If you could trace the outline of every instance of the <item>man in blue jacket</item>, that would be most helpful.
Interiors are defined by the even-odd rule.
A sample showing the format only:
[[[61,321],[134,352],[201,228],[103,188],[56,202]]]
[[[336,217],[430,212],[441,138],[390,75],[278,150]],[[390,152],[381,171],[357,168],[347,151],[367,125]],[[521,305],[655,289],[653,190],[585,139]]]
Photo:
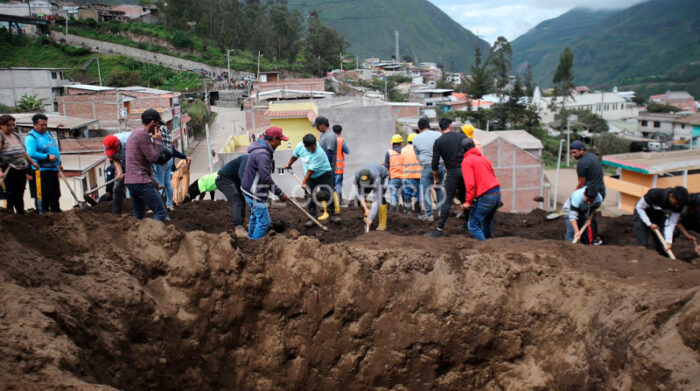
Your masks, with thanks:
[[[38,213],[52,212],[61,213],[59,201],[61,195],[59,179],[59,169],[62,170],[62,164],[58,145],[56,141],[48,130],[48,119],[46,115],[39,113],[32,116],[33,128],[28,134],[24,141],[28,155],[40,165],[40,173],[36,176],[37,190],[36,204]]]
[[[288,199],[281,189],[274,182],[272,178],[272,172],[274,168],[273,154],[275,149],[279,147],[282,141],[289,141],[280,127],[271,127],[264,132],[262,138],[251,145],[248,149],[248,159],[241,183],[241,189],[247,203],[251,209],[248,232],[249,239],[254,240],[260,239],[265,236],[270,225],[270,217],[267,202],[268,196],[271,191],[284,202]]]

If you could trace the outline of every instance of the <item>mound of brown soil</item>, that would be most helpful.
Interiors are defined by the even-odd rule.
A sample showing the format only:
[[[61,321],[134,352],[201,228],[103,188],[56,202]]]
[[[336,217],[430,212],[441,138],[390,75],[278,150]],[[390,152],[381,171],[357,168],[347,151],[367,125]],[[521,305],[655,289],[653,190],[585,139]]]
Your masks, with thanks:
[[[433,240],[417,235],[430,229],[411,218],[392,213],[389,232],[363,234],[357,211],[343,212],[344,223],[327,233],[299,228],[303,216],[291,209],[273,210],[273,218],[283,221],[278,234],[257,243],[232,239],[228,207],[221,203],[192,203],[172,213],[173,225],[113,216],[96,209],[51,216],[0,216],[3,255],[0,259],[0,381],[3,389],[257,389],[673,389],[700,389],[700,270],[696,265],[668,260],[642,248],[613,246],[573,246],[560,241],[502,238],[482,243],[466,238],[453,218],[448,238]],[[534,231],[535,238],[563,234],[560,222],[544,222],[540,212],[524,216],[499,215],[497,233]]]

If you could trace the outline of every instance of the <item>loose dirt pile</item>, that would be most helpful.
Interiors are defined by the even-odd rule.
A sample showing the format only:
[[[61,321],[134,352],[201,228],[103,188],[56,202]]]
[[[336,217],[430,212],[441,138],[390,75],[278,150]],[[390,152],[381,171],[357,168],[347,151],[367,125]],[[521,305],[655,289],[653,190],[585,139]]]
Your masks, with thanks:
[[[272,211],[279,233],[257,243],[233,239],[228,205],[203,201],[187,205],[172,213],[172,225],[103,214],[101,207],[54,216],[0,216],[3,255],[0,259],[0,389],[173,389],[196,390],[239,389],[560,389],[695,390],[700,388],[700,269],[696,264],[667,260],[648,250],[623,245],[632,243],[630,221],[601,218],[603,241],[614,244],[600,247],[575,246],[552,240],[563,235],[562,221],[546,222],[541,211],[526,215],[498,215],[496,235],[517,235],[480,243],[466,237],[454,218],[448,227],[449,237],[437,240],[419,236],[430,228],[412,218],[391,214],[388,231],[363,235],[358,210],[343,211],[344,224],[324,234],[300,227],[304,216],[290,208]]]

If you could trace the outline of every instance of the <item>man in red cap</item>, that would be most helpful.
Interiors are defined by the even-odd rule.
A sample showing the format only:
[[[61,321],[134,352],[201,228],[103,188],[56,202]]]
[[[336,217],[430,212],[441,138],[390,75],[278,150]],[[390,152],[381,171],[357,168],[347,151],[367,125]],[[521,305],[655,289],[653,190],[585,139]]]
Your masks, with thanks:
[[[126,187],[124,183],[125,171],[125,151],[126,145],[130,132],[124,132],[106,136],[103,142],[105,149],[105,153],[114,169],[115,173],[115,181],[112,193],[112,214],[121,215],[123,202],[126,196]]]
[[[251,209],[251,214],[249,222],[248,237],[252,240],[260,239],[265,236],[270,225],[270,217],[267,202],[269,192],[273,192],[284,202],[288,199],[280,187],[275,184],[272,178],[272,174],[274,167],[273,153],[280,146],[282,141],[289,141],[280,127],[271,127],[264,132],[262,138],[252,144],[248,149],[249,156],[241,183],[241,189],[247,202]]]

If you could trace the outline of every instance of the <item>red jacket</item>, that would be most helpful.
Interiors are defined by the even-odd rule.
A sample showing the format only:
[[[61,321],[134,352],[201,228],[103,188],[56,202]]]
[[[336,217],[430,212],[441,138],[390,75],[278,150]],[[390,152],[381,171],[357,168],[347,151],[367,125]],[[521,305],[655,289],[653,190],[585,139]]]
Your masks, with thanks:
[[[495,175],[491,162],[479,152],[477,148],[473,148],[465,153],[461,167],[466,190],[466,203],[471,204],[475,199],[500,185]]]

